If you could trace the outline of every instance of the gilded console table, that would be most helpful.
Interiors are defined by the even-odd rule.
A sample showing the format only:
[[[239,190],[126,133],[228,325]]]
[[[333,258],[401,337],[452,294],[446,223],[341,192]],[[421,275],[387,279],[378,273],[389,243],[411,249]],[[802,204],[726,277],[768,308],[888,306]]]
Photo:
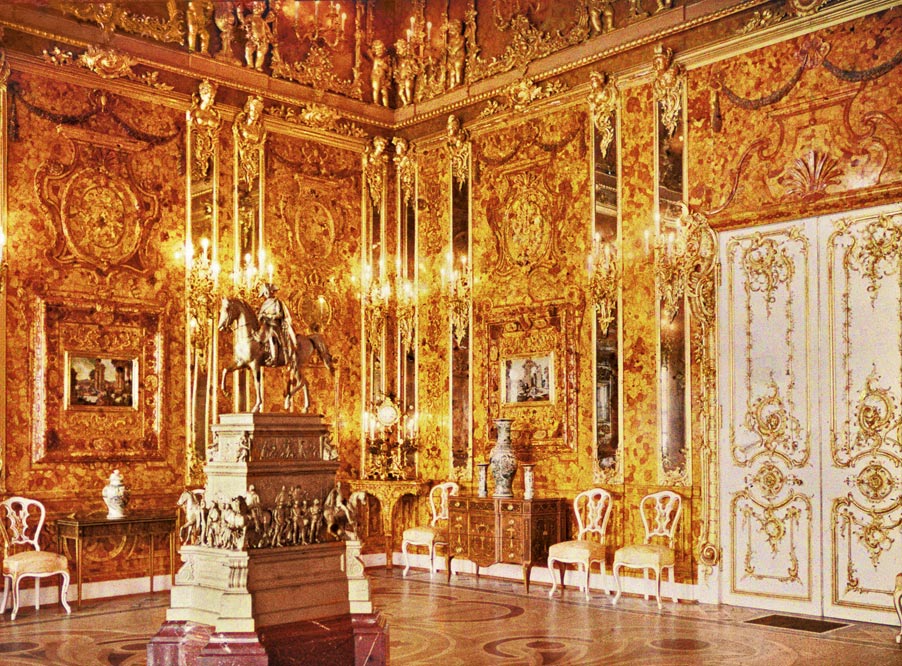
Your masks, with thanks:
[[[348,481],[353,492],[364,492],[376,498],[380,503],[380,511],[383,535],[385,540],[386,568],[392,568],[392,557],[394,550],[393,546],[395,541],[392,520],[397,502],[405,495],[419,496],[426,493],[431,485],[427,482],[412,480],[381,480],[355,479]]]
[[[451,561],[455,558],[466,559],[475,563],[477,576],[480,568],[501,562],[521,564],[524,584],[528,594],[530,572],[534,562],[547,562],[549,545],[566,540],[568,531],[569,503],[561,498],[535,499],[529,500],[513,498],[478,498],[462,497],[450,497],[449,516],[449,546],[446,550],[446,569],[449,582],[451,574]]]
[[[96,514],[58,518],[56,522],[58,552],[64,555],[66,539],[74,541],[77,590],[77,603],[80,608],[82,597],[83,549],[84,541],[90,539],[135,537],[148,539],[149,547],[149,562],[150,594],[154,592],[154,557],[156,538],[164,536],[168,538],[170,562],[170,575],[174,583],[176,555],[176,532],[177,518],[175,512],[166,514],[135,514],[116,519],[107,518],[104,514]]]

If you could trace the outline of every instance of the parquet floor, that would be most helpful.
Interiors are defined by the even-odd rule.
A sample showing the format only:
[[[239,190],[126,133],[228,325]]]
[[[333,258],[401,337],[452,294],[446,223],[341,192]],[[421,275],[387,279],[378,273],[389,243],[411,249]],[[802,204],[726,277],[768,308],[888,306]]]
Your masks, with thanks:
[[[406,580],[395,570],[369,569],[374,604],[386,615],[390,630],[392,666],[471,666],[494,665],[525,666],[628,666],[738,665],[749,666],[902,666],[902,648],[893,641],[899,627],[855,623],[821,634],[749,624],[745,621],[769,614],[763,611],[726,606],[666,603],[663,612],[641,598],[624,598],[615,610],[608,596],[595,591],[588,603],[577,589],[568,588],[563,598],[548,599],[546,586],[534,585],[527,596],[518,582],[456,575],[449,586],[440,576],[431,581],[427,572],[413,570]],[[136,666],[146,664],[145,644],[164,620],[169,593],[87,602],[69,617],[56,605],[40,609],[23,608],[14,623],[7,613],[0,621],[0,663],[4,666]]]

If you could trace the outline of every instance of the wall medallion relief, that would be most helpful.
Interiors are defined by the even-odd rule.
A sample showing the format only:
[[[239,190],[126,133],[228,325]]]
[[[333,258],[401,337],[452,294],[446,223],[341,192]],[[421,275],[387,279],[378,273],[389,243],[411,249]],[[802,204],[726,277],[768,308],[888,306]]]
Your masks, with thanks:
[[[148,148],[148,143],[121,137],[115,137],[92,130],[61,125],[57,128],[64,145],[49,154],[53,156],[68,153],[74,155],[69,163],[59,162],[52,156],[40,166],[35,175],[35,184],[39,198],[54,222],[58,238],[49,253],[52,258],[63,263],[81,262],[107,274],[114,266],[142,272],[146,269],[145,249],[148,235],[159,214],[159,198],[151,184],[138,178],[134,171],[132,161],[136,154]]]

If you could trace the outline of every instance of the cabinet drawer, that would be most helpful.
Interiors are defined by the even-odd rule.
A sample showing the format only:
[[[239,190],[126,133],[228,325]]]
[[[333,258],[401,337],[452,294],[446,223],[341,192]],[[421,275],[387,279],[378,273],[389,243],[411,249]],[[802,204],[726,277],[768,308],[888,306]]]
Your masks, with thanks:
[[[522,516],[512,513],[503,513],[500,517],[500,545],[501,549],[500,556],[501,561],[512,562],[519,562],[528,558],[526,555],[527,548],[526,547],[524,533],[524,522]]]

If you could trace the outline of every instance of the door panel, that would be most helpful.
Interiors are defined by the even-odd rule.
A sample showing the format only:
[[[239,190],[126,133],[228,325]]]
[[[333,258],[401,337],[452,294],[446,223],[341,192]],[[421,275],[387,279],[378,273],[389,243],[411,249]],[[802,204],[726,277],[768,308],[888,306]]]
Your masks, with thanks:
[[[721,507],[724,554],[724,601],[734,604],[893,624],[891,591],[902,557],[902,232],[902,211],[896,206],[720,234],[722,277],[718,317],[720,344],[719,389],[723,413],[721,440]]]
[[[820,613],[820,551],[817,536],[820,532],[819,467],[817,398],[817,366],[811,354],[812,324],[816,324],[817,294],[810,289],[817,265],[816,247],[804,222],[721,234],[721,252],[724,275],[721,294],[721,396],[724,409],[725,445],[721,447],[721,474],[724,553],[727,577],[724,599],[729,603],[807,613]]]
[[[826,278],[821,280],[822,317],[827,320],[820,330],[826,379],[822,401],[825,440],[823,463],[823,517],[825,528],[825,613],[834,617],[892,623],[891,598],[894,580],[902,565],[902,441],[902,288],[900,268],[902,261],[902,215],[877,211],[852,214],[820,222]]]

